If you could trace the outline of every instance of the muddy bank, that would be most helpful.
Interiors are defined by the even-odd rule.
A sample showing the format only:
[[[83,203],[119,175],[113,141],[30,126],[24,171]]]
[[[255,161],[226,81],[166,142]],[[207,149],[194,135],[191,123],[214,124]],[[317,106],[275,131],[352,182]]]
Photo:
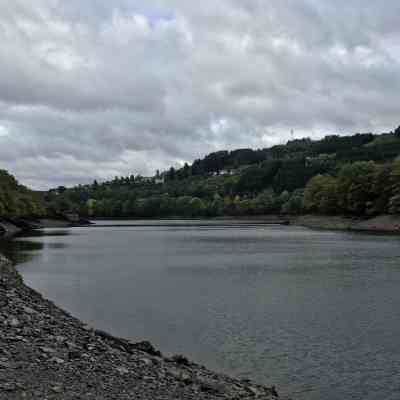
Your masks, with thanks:
[[[316,229],[341,230],[359,231],[391,233],[400,233],[400,216],[388,215],[384,215],[366,219],[362,219],[348,218],[340,216],[328,216],[306,215],[294,218],[291,222],[294,225],[298,225]]]
[[[233,379],[221,374],[214,373],[201,366],[192,363],[182,356],[166,358],[149,343],[132,343],[126,340],[113,337],[103,332],[92,329],[60,309],[24,284],[21,277],[9,262],[0,255],[0,399],[14,400],[25,399],[83,399],[87,400],[124,399],[168,400],[189,399],[258,399],[273,400],[279,398],[274,388],[267,388],[248,381]]]

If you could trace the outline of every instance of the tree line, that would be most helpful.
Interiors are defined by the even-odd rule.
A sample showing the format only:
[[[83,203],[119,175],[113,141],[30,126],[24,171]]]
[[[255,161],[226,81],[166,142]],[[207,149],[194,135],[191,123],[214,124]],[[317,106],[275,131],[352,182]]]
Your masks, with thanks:
[[[179,169],[171,168],[149,179],[139,176],[117,177],[111,181],[82,185],[69,189],[62,187],[49,191],[45,197],[47,212],[52,215],[69,212],[76,212],[82,216],[104,218],[140,218],[180,216],[189,217],[235,216],[248,215],[316,213],[364,216],[388,213],[398,214],[400,201],[399,182],[399,161],[395,161],[400,153],[400,127],[393,132],[381,135],[361,134],[350,136],[328,136],[318,142],[307,139],[293,140],[284,145],[258,150],[244,149],[216,152]]]
[[[310,180],[305,189],[303,201],[304,211],[325,214],[343,214],[359,216],[371,216],[381,214],[400,214],[400,161],[396,161],[392,163],[378,164],[372,161],[346,164],[341,167],[336,175],[317,175]]]

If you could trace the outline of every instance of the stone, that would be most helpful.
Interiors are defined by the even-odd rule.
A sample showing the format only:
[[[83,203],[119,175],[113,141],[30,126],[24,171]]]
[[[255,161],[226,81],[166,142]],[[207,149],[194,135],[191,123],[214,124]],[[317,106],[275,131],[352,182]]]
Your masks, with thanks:
[[[117,367],[116,369],[119,374],[121,375],[125,375],[129,373],[129,370],[127,368],[123,367]]]
[[[259,396],[263,393],[260,390],[254,387],[250,386],[249,388],[248,386],[248,390],[255,396]]]
[[[18,327],[20,325],[20,321],[16,318],[15,317],[11,318],[8,322],[9,326],[16,327]]]
[[[57,385],[56,385],[51,388],[54,393],[61,393],[63,392],[63,388],[61,386]]]
[[[152,360],[151,360],[147,358],[140,358],[140,362],[141,361],[147,366],[151,366],[153,364]]]
[[[88,351],[92,351],[96,349],[96,346],[93,344],[88,344],[87,343],[86,348]]]
[[[161,356],[161,352],[155,349],[155,347],[148,341],[140,341],[142,342],[131,343],[131,347],[135,348],[136,349],[147,353],[151,355],[157,356]]]
[[[57,357],[53,357],[48,361],[53,362],[54,362],[58,364],[64,364],[65,362],[66,361],[62,359]]]
[[[87,325],[83,325],[82,327],[85,331],[90,332],[94,329],[90,326],[86,324]]]
[[[37,312],[35,311],[31,308],[26,306],[24,306],[23,309],[23,311],[27,314],[31,315]]]
[[[169,370],[170,375],[171,375],[177,379],[177,380],[181,381],[186,384],[190,384],[194,381],[193,380],[190,375],[186,372],[182,370],[170,369],[172,370]]]
[[[45,346],[41,346],[40,349],[43,353],[48,354],[52,354],[56,352],[57,351],[52,348],[47,347]]]

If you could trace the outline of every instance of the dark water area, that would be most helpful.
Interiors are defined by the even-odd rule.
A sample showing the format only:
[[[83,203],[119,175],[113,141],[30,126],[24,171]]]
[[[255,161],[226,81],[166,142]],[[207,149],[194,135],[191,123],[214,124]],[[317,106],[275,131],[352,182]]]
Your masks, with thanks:
[[[50,229],[0,244],[0,250],[14,261],[28,284],[74,315],[96,327],[133,340],[149,340],[164,353],[180,353],[207,367],[242,378],[248,378],[267,385],[275,385],[282,395],[290,395],[295,400],[400,399],[400,238],[395,236],[319,231],[296,227],[257,225],[249,223],[211,224],[180,223],[175,225],[123,226],[108,221],[99,223],[108,226],[65,229]]]

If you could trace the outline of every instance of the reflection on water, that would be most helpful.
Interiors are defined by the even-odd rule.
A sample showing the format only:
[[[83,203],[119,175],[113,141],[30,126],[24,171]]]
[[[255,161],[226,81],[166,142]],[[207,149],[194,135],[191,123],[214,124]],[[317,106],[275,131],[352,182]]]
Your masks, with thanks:
[[[0,240],[0,253],[4,254],[14,264],[21,264],[30,260],[35,256],[35,252],[43,249],[44,245],[40,242],[33,242],[26,240],[7,240]]]
[[[21,237],[6,246],[7,255],[17,262],[26,282],[80,318],[100,328],[134,340],[148,339],[166,353],[183,353],[198,362],[223,372],[277,386],[283,394],[298,400],[335,400],[339,399],[374,400],[378,398],[398,400],[400,391],[400,350],[398,343],[400,332],[400,237],[318,231],[294,227],[239,225],[187,226],[182,222],[177,226],[114,226],[110,220],[107,227],[85,227],[66,230],[47,230],[29,237]]]
[[[18,265],[28,262],[34,258],[39,256],[45,247],[48,248],[61,249],[67,247],[67,244],[63,242],[48,243],[44,240],[40,240],[46,237],[59,237],[66,236],[71,233],[67,230],[52,230],[35,230],[28,233],[22,233],[10,238],[0,239],[0,253],[7,257],[13,264]]]
[[[72,232],[67,229],[51,228],[47,229],[41,230],[35,230],[28,232],[19,234],[16,238],[22,238],[26,237],[32,239],[30,238],[41,237],[58,237],[67,236],[71,234],[71,233]]]

